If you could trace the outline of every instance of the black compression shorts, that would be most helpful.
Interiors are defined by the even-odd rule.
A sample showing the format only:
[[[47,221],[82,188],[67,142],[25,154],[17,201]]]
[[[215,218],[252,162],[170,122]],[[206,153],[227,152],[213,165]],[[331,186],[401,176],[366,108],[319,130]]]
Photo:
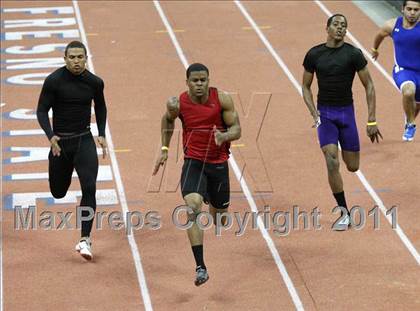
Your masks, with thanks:
[[[184,162],[182,170],[181,181],[181,190],[183,197],[191,193],[198,193],[203,196],[205,203],[209,203],[214,207],[220,209],[229,208],[230,194],[229,171],[228,162],[219,163],[215,164],[211,163],[207,163],[194,159],[187,158]]]

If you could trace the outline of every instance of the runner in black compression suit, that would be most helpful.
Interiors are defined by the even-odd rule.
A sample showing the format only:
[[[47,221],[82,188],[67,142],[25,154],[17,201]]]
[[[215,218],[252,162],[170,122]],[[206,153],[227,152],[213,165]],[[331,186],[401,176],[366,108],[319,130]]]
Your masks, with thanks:
[[[93,98],[97,124],[99,133],[98,142],[103,149],[104,158],[106,154],[105,128],[107,111],[103,93],[104,83],[100,78],[85,69],[87,56],[86,49],[82,43],[74,41],[67,46],[65,54],[66,66],[55,71],[46,78],[40,96],[37,111],[38,121],[51,143],[51,149],[49,155],[49,182],[52,195],[56,198],[61,198],[65,196],[70,185],[74,167],[79,177],[82,193],[80,206],[86,206],[96,210],[96,181],[98,170],[98,160],[95,143],[90,131],[91,105]],[[92,259],[89,240],[93,219],[89,221],[82,221],[81,235],[82,241],[86,241],[89,246],[89,254],[84,254],[79,250],[85,259]],[[53,114],[53,128],[51,128],[48,112],[52,108]],[[90,213],[84,209],[82,216],[87,217]]]

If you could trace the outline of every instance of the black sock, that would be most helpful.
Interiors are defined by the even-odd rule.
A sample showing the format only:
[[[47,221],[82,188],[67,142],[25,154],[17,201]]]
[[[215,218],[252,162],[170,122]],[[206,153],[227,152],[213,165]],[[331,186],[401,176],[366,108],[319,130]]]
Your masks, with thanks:
[[[191,247],[193,248],[192,249],[196,263],[197,267],[201,267],[205,269],[206,269],[206,267],[204,263],[203,256],[203,245],[196,245]]]
[[[341,192],[337,193],[333,193],[334,196],[336,200],[338,206],[344,207],[347,211],[349,216],[350,213],[347,207],[346,201],[345,198],[344,191]]]

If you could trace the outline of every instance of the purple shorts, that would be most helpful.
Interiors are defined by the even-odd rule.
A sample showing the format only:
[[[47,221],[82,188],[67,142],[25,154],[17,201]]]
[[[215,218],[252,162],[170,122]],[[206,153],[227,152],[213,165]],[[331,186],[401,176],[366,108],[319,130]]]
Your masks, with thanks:
[[[360,146],[358,132],[355,119],[354,109],[354,105],[340,106],[325,106],[318,104],[318,109],[320,112],[321,125],[317,128],[320,145],[322,147],[331,144],[338,145],[338,141],[343,151],[360,152]]]

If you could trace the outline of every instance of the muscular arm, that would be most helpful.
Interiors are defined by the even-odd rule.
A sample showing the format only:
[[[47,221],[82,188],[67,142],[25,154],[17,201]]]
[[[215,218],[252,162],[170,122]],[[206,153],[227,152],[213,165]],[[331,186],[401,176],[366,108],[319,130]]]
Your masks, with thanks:
[[[376,120],[376,98],[374,86],[369,72],[367,66],[365,66],[362,70],[358,71],[358,75],[365,89],[368,108],[368,122],[372,122]]]
[[[161,141],[162,147],[169,147],[170,142],[175,126],[175,121],[179,114],[179,99],[176,97],[171,97],[167,102],[166,107],[167,105],[167,109],[162,117],[161,122]],[[159,170],[160,166],[163,166],[166,161],[168,157],[168,149],[162,149],[160,155],[157,160],[155,164],[154,169],[152,174],[156,175]]]
[[[318,117],[318,113],[314,104],[312,90],[311,92],[311,87],[313,80],[313,78],[314,74],[305,70],[304,71],[303,75],[302,88],[302,95],[305,103],[314,119]]]
[[[238,140],[241,136],[241,128],[239,118],[236,110],[235,109],[233,101],[230,95],[222,91],[219,91],[218,96],[219,96],[219,100],[221,104],[223,112],[222,113],[223,120],[228,128],[226,132],[222,133],[222,138],[223,142],[230,141]]]
[[[367,101],[368,109],[368,115],[367,134],[373,144],[375,141],[379,144],[379,138],[383,138],[377,126],[376,121],[376,101],[374,85],[369,72],[366,65],[364,68],[358,71],[358,75],[365,89]]]
[[[55,98],[53,86],[53,83],[47,78],[44,82],[41,93],[39,98],[37,110],[37,119],[40,126],[44,131],[50,141],[54,134],[49,120],[48,113],[53,105]]]
[[[164,146],[168,147],[175,127],[175,121],[179,114],[179,101],[177,97],[171,97],[167,102],[166,107],[167,105],[167,109],[166,111],[162,117],[161,122],[161,140],[162,146]]]
[[[379,32],[375,36],[373,45],[372,54],[372,55],[375,60],[378,56],[378,51],[377,51],[382,42],[387,36],[391,36],[394,26],[395,26],[396,18],[394,18],[385,22],[385,23],[381,28]]]
[[[107,114],[107,110],[104,97],[104,84],[102,79],[98,89],[96,95],[95,93],[94,101],[95,105],[94,105],[96,120],[98,128],[98,135],[104,137],[105,137],[105,131]]]

